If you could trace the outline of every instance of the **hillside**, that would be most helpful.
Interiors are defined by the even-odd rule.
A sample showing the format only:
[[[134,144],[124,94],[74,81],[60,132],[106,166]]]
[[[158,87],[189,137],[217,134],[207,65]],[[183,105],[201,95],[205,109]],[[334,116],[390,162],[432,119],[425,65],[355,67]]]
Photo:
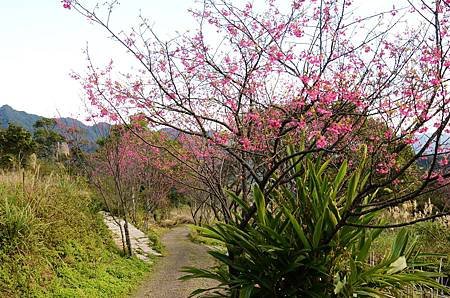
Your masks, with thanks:
[[[80,132],[79,137],[85,140],[89,143],[94,143],[99,137],[104,135],[108,132],[110,125],[106,123],[101,123],[90,126],[86,125],[80,121],[76,119],[67,117],[57,118],[57,119],[61,126],[66,127],[76,128]],[[32,114],[22,111],[18,111],[14,109],[8,105],[4,105],[0,107],[0,128],[6,128],[10,122],[11,123],[21,126],[30,131],[33,131],[33,125],[35,122],[43,117],[38,115]],[[65,128],[60,128],[61,131]]]
[[[83,178],[71,177],[62,172],[53,172],[51,176],[41,176],[31,172],[16,172],[0,173],[0,297],[122,297],[128,294],[144,277],[150,268],[148,264],[136,258],[124,257],[114,244],[110,234],[98,212],[102,207]]]
[[[33,114],[29,114],[25,112],[21,111],[17,111],[8,105],[4,105],[0,107],[0,128],[6,128],[10,122],[11,123],[19,125],[30,131],[34,130],[33,129],[33,124],[42,117]]]

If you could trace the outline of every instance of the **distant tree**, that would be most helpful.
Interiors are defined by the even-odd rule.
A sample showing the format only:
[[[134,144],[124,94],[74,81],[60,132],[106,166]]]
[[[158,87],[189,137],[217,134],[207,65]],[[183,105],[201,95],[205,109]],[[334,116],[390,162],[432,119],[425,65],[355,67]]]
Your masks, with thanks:
[[[57,125],[56,120],[51,118],[42,118],[34,123],[33,127],[35,128],[34,135],[34,140],[36,144],[36,152],[39,158],[43,158],[50,159],[54,159],[56,156],[58,148],[58,143],[65,141],[64,137],[55,130]]]
[[[2,166],[11,166],[14,161],[18,162],[20,166],[24,166],[27,158],[35,151],[35,143],[30,132],[20,126],[16,125],[10,123],[7,129],[0,131],[0,157]]]

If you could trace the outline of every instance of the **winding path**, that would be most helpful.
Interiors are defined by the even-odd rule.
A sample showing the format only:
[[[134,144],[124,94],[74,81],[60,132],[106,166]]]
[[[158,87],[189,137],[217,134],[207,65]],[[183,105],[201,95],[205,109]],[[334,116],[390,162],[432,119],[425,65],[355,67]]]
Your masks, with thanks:
[[[160,298],[186,298],[194,290],[200,288],[207,288],[213,286],[215,281],[195,279],[196,280],[182,281],[177,279],[185,273],[180,272],[181,268],[185,266],[192,266],[205,268],[213,264],[213,258],[207,254],[207,248],[203,246],[193,243],[188,238],[188,227],[181,226],[173,229],[165,234],[161,239],[166,249],[166,256],[158,260],[149,278],[136,292],[132,297],[139,298],[145,297]]]

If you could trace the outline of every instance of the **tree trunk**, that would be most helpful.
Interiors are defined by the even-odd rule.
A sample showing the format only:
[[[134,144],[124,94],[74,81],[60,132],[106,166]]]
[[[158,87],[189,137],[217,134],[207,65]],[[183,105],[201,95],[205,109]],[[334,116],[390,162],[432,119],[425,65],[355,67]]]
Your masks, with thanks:
[[[124,254],[128,253],[126,251],[126,244],[125,237],[124,233],[123,228],[120,222],[120,218],[119,220],[115,222],[118,224],[120,231],[121,235],[122,247]]]
[[[129,256],[131,257],[133,254],[131,242],[129,231],[128,220],[126,216],[124,218],[124,224],[125,236],[127,247],[127,251]]]

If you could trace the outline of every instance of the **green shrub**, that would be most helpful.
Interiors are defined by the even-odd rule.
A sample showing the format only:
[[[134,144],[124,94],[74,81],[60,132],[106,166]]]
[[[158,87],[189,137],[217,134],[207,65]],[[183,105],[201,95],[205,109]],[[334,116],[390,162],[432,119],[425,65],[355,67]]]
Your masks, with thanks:
[[[220,282],[216,289],[218,296],[225,295],[231,297],[386,297],[400,297],[410,286],[423,285],[435,288],[443,288],[433,278],[438,275],[433,272],[437,269],[423,261],[425,256],[416,251],[416,241],[404,228],[397,235],[390,249],[375,265],[368,261],[374,240],[378,238],[383,229],[370,229],[359,227],[378,223],[377,212],[348,218],[347,225],[337,226],[341,218],[351,205],[353,200],[363,188],[367,177],[363,175],[364,163],[350,173],[347,173],[347,162],[343,163],[338,172],[333,176],[327,172],[327,163],[313,162],[310,158],[294,167],[298,177],[292,185],[275,189],[267,197],[255,185],[252,200],[256,203],[257,213],[244,230],[236,224],[219,223],[205,228],[199,228],[203,236],[221,241],[227,248],[227,253],[215,251],[209,253],[223,265],[211,270],[185,268],[186,275],[182,279],[199,278],[211,278]],[[249,210],[250,206],[239,197],[231,193],[231,198],[244,209]],[[376,193],[364,198],[364,203],[369,203],[376,197]],[[199,288],[193,295],[205,292]],[[235,213],[238,219],[240,213]]]
[[[439,222],[423,222],[410,227],[411,232],[415,234],[418,238],[418,245],[424,250],[429,252],[442,253],[449,253],[450,241],[450,229]]]
[[[423,222],[410,227],[411,233],[417,237],[418,241],[418,246],[420,250],[431,254],[437,254],[433,259],[440,264],[440,268],[442,273],[446,276],[447,280],[450,280],[450,229],[438,221],[434,222]]]
[[[219,250],[224,249],[223,242],[212,238],[202,236],[201,229],[201,227],[199,230],[199,226],[191,225],[189,225],[189,237],[192,242],[206,245],[210,247],[214,247]]]

